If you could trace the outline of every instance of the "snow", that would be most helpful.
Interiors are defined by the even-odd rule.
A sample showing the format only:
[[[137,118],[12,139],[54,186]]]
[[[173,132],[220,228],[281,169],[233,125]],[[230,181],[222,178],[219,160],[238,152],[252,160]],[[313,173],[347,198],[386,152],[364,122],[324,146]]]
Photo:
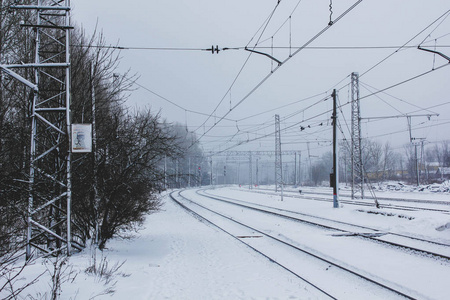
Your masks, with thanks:
[[[283,225],[284,222],[278,220],[276,225],[280,228],[276,230],[289,236],[304,248],[312,249],[321,256],[333,258],[343,264],[353,266],[357,271],[370,270],[371,275],[392,283],[396,286],[401,286],[405,292],[418,298],[440,299],[450,292],[446,279],[450,268],[448,263],[438,264],[432,259],[420,259],[400,251],[395,252],[383,246],[375,245],[368,248],[366,242],[359,240],[351,240],[343,238],[330,238],[330,234],[313,233],[314,230],[299,229],[295,230],[294,224]],[[368,214],[360,208],[353,208],[349,205],[344,205],[342,209],[333,209],[331,203],[311,201],[295,198],[284,197],[284,201],[279,201],[280,196],[273,196],[265,197],[259,194],[255,197],[250,197],[251,193],[227,189],[220,189],[211,193],[266,205],[274,206],[322,217],[373,227],[383,232],[393,232],[427,238],[450,245],[450,236],[448,231],[444,234],[436,230],[436,225],[449,221],[448,215],[431,212],[402,212],[400,213],[411,218],[398,218],[389,210],[382,210],[387,214]],[[236,220],[251,219],[247,211],[245,217],[239,219],[237,213],[230,213]],[[260,226],[269,222],[269,217],[265,217]],[[193,192],[186,193],[190,197],[194,197]],[[446,256],[450,255],[450,250],[446,249]],[[252,218],[257,220],[256,216]]]
[[[242,243],[209,224],[194,217],[170,200],[166,194],[163,198],[164,205],[161,211],[148,216],[143,228],[131,239],[126,240],[116,239],[111,241],[102,253],[91,248],[70,257],[66,266],[73,272],[64,279],[61,291],[61,299],[292,299],[323,299],[323,295],[307,284]],[[381,260],[376,255],[390,255],[388,249],[374,250],[358,240],[352,244],[349,251],[349,237],[340,237],[327,233],[314,233],[318,229],[291,229],[290,222],[277,220],[277,224],[283,231],[285,238],[294,240],[295,235],[305,237],[296,243],[327,257],[332,257],[344,263],[370,272],[387,282],[403,286],[419,298],[443,299],[450,291],[445,281],[450,273],[450,263],[443,261],[436,263],[435,259],[425,258],[417,264],[417,259],[410,259],[401,251]],[[286,196],[281,203],[278,196],[249,193],[247,189],[234,187],[213,190],[208,192],[227,197],[299,211],[317,216],[369,226],[380,230],[418,236],[450,245],[450,228],[445,227],[450,221],[449,214],[430,212],[395,212],[385,209],[377,210],[387,214],[370,214],[366,212],[376,209],[346,206],[334,210],[330,203],[303,200]],[[107,284],[99,278],[84,271],[92,265],[94,255],[99,263],[105,256],[109,267],[124,262],[112,280]],[[50,284],[49,272],[45,272],[39,281],[23,293],[38,298],[48,292]],[[51,268],[49,261],[40,260],[26,268],[19,283],[24,282]],[[269,217],[261,219],[258,214],[233,212],[234,216],[243,220],[259,221],[267,227],[274,219]],[[425,199],[443,198],[441,193],[427,193]],[[200,201],[194,190],[188,190],[185,195]],[[218,202],[212,202],[213,207],[219,208],[224,206]],[[252,243],[262,243],[261,239],[253,238]],[[306,263],[298,262],[298,266],[308,268]],[[374,248],[383,248],[375,243]],[[401,214],[408,217],[396,217]],[[311,268],[309,273],[315,274]],[[115,292],[107,293],[108,289]],[[403,196],[410,194],[403,192]]]
[[[161,212],[147,216],[145,227],[133,240],[115,240],[109,243],[103,254],[111,264],[126,261],[120,270],[124,275],[117,276],[113,295],[100,295],[94,299],[300,299],[318,299],[317,292],[311,291],[293,275],[291,275],[247,247],[212,227],[208,226],[187,213],[165,197],[165,203]],[[93,255],[92,250],[88,249],[82,253],[74,255],[69,260],[75,271],[80,272],[73,282],[65,282],[62,287],[61,299],[89,299],[103,292],[109,285],[104,285],[93,277],[84,273],[84,269],[88,267]],[[48,273],[33,288],[26,291],[32,295],[48,290]],[[42,264],[38,263],[26,270],[26,277],[30,278],[42,269]],[[102,255],[98,251],[97,260]]]
[[[171,201],[166,201],[163,212],[150,216],[147,221],[147,227],[140,235],[138,239],[128,242],[113,242],[108,248],[110,260],[128,259],[123,271],[133,274],[129,277],[120,281],[117,285],[116,299],[124,299],[134,294],[133,299],[218,299],[263,298],[300,299],[310,296],[292,275],[287,274],[265,259],[261,259],[258,255],[242,244],[238,243],[214,228],[208,226],[184,212]]]

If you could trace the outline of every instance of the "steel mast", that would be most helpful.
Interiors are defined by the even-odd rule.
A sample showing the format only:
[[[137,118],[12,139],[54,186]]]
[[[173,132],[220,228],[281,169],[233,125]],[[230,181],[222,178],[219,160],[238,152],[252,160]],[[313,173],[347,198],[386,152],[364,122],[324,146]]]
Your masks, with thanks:
[[[352,166],[351,171],[352,183],[351,188],[352,186],[351,193],[352,199],[356,198],[358,193],[359,193],[362,200],[364,197],[364,170],[362,157],[361,134],[361,127],[360,120],[361,122],[360,105],[359,80],[359,74],[354,71],[351,75],[351,162]]]
[[[283,200],[283,187],[282,166],[282,161],[281,142],[280,121],[279,115],[277,113],[275,116],[275,187],[276,192],[281,191],[281,200]]]
[[[27,259],[32,256],[32,249],[36,249],[43,255],[51,255],[65,252],[69,256],[73,247],[81,249],[79,245],[72,243],[71,224],[71,151],[70,82],[70,32],[73,28],[70,24],[70,0],[53,1],[49,4],[41,0],[37,0],[37,5],[13,5],[11,9],[33,11],[36,17],[34,24],[28,23],[20,24],[25,28],[33,28],[35,33],[35,56],[34,63],[28,63],[13,65],[0,65],[1,69],[9,75],[31,88],[30,96],[31,102],[31,135],[29,175],[28,182],[29,186],[26,255]],[[21,76],[21,71],[15,71],[23,68],[29,68],[34,70],[34,80],[29,80]]]

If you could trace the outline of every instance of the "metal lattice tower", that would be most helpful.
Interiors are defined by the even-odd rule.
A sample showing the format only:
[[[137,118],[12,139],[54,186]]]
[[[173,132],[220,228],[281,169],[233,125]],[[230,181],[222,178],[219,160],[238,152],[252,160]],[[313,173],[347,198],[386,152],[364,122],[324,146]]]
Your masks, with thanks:
[[[35,58],[34,63],[1,66],[3,71],[31,88],[31,138],[30,155],[29,188],[26,255],[29,259],[32,254],[32,248],[37,249],[44,255],[63,253],[70,255],[72,246],[81,249],[78,245],[72,244],[71,227],[71,146],[70,93],[70,29],[70,0],[48,1],[38,0],[36,5],[18,5],[10,8],[18,10],[31,10],[35,16],[35,24],[24,24],[20,26],[33,28],[35,33]],[[13,70],[18,68],[28,68],[34,70],[34,80],[28,80]]]
[[[360,104],[359,81],[359,74],[354,71],[351,75],[351,144],[351,162],[352,166],[351,170],[352,182],[352,190],[351,195],[353,200],[359,192],[361,199],[365,198],[364,197],[364,171],[362,158],[361,135],[361,126],[360,122],[361,118],[360,111]]]
[[[281,195],[283,195],[283,187],[282,166],[282,161],[281,142],[280,121],[279,115],[275,115],[275,182],[276,192],[281,191]]]

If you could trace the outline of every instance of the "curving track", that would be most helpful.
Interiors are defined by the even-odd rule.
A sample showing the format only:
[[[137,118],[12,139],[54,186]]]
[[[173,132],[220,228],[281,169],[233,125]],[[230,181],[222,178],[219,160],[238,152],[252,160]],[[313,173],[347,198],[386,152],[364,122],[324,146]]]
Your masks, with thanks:
[[[382,197],[376,196],[381,208],[394,209],[398,210],[413,211],[419,210],[440,212],[450,214],[450,201],[438,201],[430,199],[408,199],[404,198]],[[334,202],[330,197],[332,196],[332,192],[324,192],[309,190],[302,190],[301,194],[291,191],[285,191],[285,194],[290,197],[301,199],[328,202]],[[341,192],[340,198],[340,203],[358,206],[375,207],[373,196],[366,196],[365,199],[351,199],[348,194]],[[258,188],[258,190],[247,190],[247,192],[274,195],[279,195],[279,194],[270,189]]]
[[[414,248],[398,239],[408,239],[412,237],[397,236],[395,242],[379,240],[387,233],[382,233],[372,228],[311,216],[290,211],[285,211],[272,207],[264,207],[229,198],[208,195],[203,192],[193,193],[188,191],[183,193],[190,194],[186,197],[180,193],[171,195],[172,199],[197,217],[214,225],[245,244],[299,278],[324,296],[335,299],[350,298],[360,299],[377,298],[425,298],[423,291],[404,285],[400,282],[392,281],[383,276],[383,272],[379,273],[373,272],[364,265],[352,265],[351,261],[346,260],[341,256],[332,257],[329,251],[314,247],[314,243],[307,243],[295,235],[299,232],[311,238],[317,236],[319,244],[325,244],[338,236],[346,238],[345,243],[355,248],[374,247],[379,248],[381,253],[389,253],[399,259],[408,255],[409,260],[426,261],[423,265],[442,264],[448,267],[450,258],[449,245],[433,243],[429,241],[414,241]],[[428,244],[428,247],[418,247],[416,243]],[[287,230],[293,227],[299,227],[297,231]],[[360,246],[369,242],[370,246]],[[254,222],[259,219],[264,221]]]
[[[337,232],[335,236],[356,236],[412,251],[415,251],[420,253],[445,259],[450,261],[450,245],[434,241],[392,232],[384,232],[372,227],[358,225],[326,218],[289,210],[281,209],[276,207],[257,204],[240,200],[214,196],[209,194],[204,190],[196,192],[208,198],[232,204],[270,214],[300,222],[333,230]]]

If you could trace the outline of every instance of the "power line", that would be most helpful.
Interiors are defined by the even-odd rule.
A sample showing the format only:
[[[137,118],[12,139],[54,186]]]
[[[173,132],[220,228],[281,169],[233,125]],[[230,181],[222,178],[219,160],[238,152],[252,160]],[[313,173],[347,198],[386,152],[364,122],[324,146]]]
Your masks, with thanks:
[[[209,50],[211,49],[193,48],[167,48],[135,47],[141,49],[171,51],[202,51]],[[304,49],[377,49],[381,47],[320,47],[314,47],[304,46],[296,48],[299,50]],[[161,96],[157,94],[152,91],[148,91],[176,106],[179,108],[189,112],[196,113],[205,116],[212,117],[215,111],[211,114],[209,114],[192,111],[176,104],[166,98]],[[212,126],[208,128],[208,130],[205,134],[217,126],[218,123],[224,119],[235,122],[247,119],[248,118],[244,118],[239,120],[233,120],[225,118],[228,114],[228,113]],[[398,47],[394,46],[386,46],[386,48],[398,48],[397,51],[403,48],[412,48],[416,46],[404,46],[406,45]],[[405,83],[409,80],[403,82],[372,94],[362,98],[365,98],[369,96],[374,95],[380,92],[383,92],[388,89],[401,84]],[[417,75],[419,76],[409,79],[412,80],[419,77],[429,73],[428,71],[422,75]],[[246,134],[247,132],[243,130],[242,134]],[[237,50],[240,48],[228,48]],[[224,97],[226,96],[231,89],[231,88],[227,92]],[[241,102],[236,105],[233,109],[237,107]],[[270,110],[265,112],[266,113],[274,110]],[[207,134],[203,136],[208,137]],[[263,48],[262,46],[257,48]],[[448,46],[442,46],[445,47],[450,47]],[[147,90],[144,86],[143,88]],[[258,130],[257,128],[253,130]],[[138,85],[142,87],[141,85],[137,84]],[[259,115],[264,114],[260,113]]]
[[[271,37],[268,38],[260,42],[261,43],[263,43],[273,38],[284,26],[288,21],[290,21],[293,14],[295,12],[299,5],[302,0],[299,0],[296,5],[292,11],[289,16],[271,36]],[[255,48],[257,48],[256,46]],[[265,46],[264,48],[266,48]],[[269,48],[268,46],[267,48]]]
[[[206,134],[211,130],[235,109],[247,99],[263,84],[284,64],[301,51],[305,47],[309,45],[330,28],[334,24],[340,20],[358,5],[363,0],[359,0],[356,2],[339,16],[331,23],[329,24],[318,33],[309,40],[300,48],[296,50],[293,54],[288,57],[271,72],[267,75],[248,93],[236,104],[217,121],[213,126],[200,136],[197,140],[198,142]]]
[[[381,64],[394,55],[398,52],[403,48],[405,48],[407,44],[408,44],[424,32],[437,22],[442,18],[448,14],[449,14],[450,10],[447,10],[445,13],[438,17],[438,18],[428,25],[418,33],[397,49],[392,53],[383,59],[367,70],[360,75],[361,78],[363,76],[374,69]]]
[[[450,63],[446,63],[448,64],[443,65],[425,72],[419,74],[410,78],[397,83],[393,85],[387,87],[383,89],[377,91],[365,96],[361,97],[360,100],[377,94],[393,88],[411,81],[426,75],[435,71],[441,69],[450,65]]]
[[[385,92],[382,93],[386,95],[387,95],[395,99],[405,103],[409,105],[419,109],[421,111],[428,111],[433,114],[436,114],[436,112],[431,111],[428,109],[426,109],[414,104],[407,101],[398,97],[397,97]],[[360,83],[373,89],[378,90],[378,89],[368,84],[361,82]],[[369,90],[370,89],[367,89],[371,92],[373,92]]]
[[[132,82],[132,84],[133,84],[147,91],[163,100],[179,108],[180,109],[190,113],[206,116],[209,116],[209,114],[196,111],[186,108],[180,105],[157,93],[146,87],[134,80],[132,80],[126,77],[123,78],[126,80]],[[236,120],[229,119],[225,119],[228,121],[234,121]]]
[[[222,104],[228,93],[230,93],[232,89],[248,62],[253,53],[251,52],[250,52],[246,59],[244,63],[235,77],[227,91],[211,113],[208,116],[204,122],[196,129],[193,131],[195,132],[203,126],[213,115],[217,110],[221,104]],[[268,17],[263,23],[258,30],[250,40],[245,48],[247,48],[247,47],[255,37],[260,30],[264,27],[264,28],[261,33],[261,34],[256,43],[257,44],[261,38],[261,37],[268,25],[274,14],[280,3],[280,1],[278,1],[274,8]],[[205,133],[207,133],[219,122],[217,122]],[[201,137],[196,141],[198,142],[201,138]],[[218,121],[220,122],[223,118],[222,118]],[[230,101],[230,105],[231,107],[231,103]],[[231,112],[232,108],[230,108]],[[265,26],[263,25],[266,24]]]
[[[408,129],[404,129],[406,130],[401,130],[393,132],[381,134],[380,135],[376,135],[368,137],[366,138],[376,138],[385,136],[390,135],[407,132],[410,130]],[[441,126],[443,125],[450,124],[450,121],[446,121],[448,122],[444,122],[436,124],[424,126],[419,127],[415,127],[412,129],[425,129],[425,128]],[[419,125],[421,125],[420,123]]]
[[[176,47],[142,47],[134,46],[104,45],[81,45],[76,44],[70,46],[73,47],[89,48],[106,49],[127,50],[140,50],[161,51],[211,51],[211,49],[202,48],[198,48]],[[227,50],[231,49],[232,48],[227,48]]]
[[[364,99],[377,94],[388,90],[408,82],[426,75],[430,73],[445,67],[446,66],[450,65],[450,64],[446,64],[437,68],[430,70],[409,78],[398,83],[392,85],[385,88],[372,93],[360,98],[360,100]],[[262,135],[258,137],[252,139],[248,139],[245,141],[241,141],[227,148],[223,151],[226,151],[245,144],[263,139],[264,138],[272,136],[276,133],[271,132],[270,133]],[[294,128],[305,122],[312,120],[320,116],[325,115],[331,112],[331,109],[315,115],[299,122],[295,122],[295,123],[282,129],[281,132],[285,132],[290,129]],[[338,106],[340,109],[345,106],[351,102],[346,103]],[[450,104],[449,102],[442,104],[436,106],[446,105],[444,104]],[[441,126],[450,122],[447,122],[440,124]],[[380,135],[380,136],[389,135],[389,134]],[[329,97],[324,99],[324,101],[329,98]],[[378,135],[374,137],[379,137]],[[429,109],[434,107],[430,107]]]
[[[307,50],[370,50],[397,49],[401,48],[406,49],[416,49],[418,45],[409,46],[387,45],[381,46],[305,46],[275,46],[271,47],[267,46],[256,46],[251,49],[299,49],[301,48]],[[212,48],[198,48],[176,47],[149,47],[127,46],[101,45],[71,45],[71,47],[90,48],[106,49],[127,50],[137,50],[160,51],[186,51],[190,52],[197,51],[206,51],[210,52]],[[246,46],[239,46],[237,47],[228,47],[220,48],[219,51],[236,50],[245,50]],[[432,45],[432,47],[441,48],[450,48],[450,45]]]
[[[405,115],[405,114],[388,102],[380,97],[378,94],[375,94],[374,96],[393,109],[399,113]],[[362,85],[363,89],[364,88],[371,93],[372,93],[374,92],[363,84]]]
[[[450,65],[450,64],[446,64],[439,67],[422,73],[400,82],[387,87],[381,90],[372,93],[363,97],[360,97],[360,100],[364,99],[377,94],[393,88],[403,84],[426,75],[430,73]],[[301,124],[302,123],[313,119],[331,112],[333,110],[328,110],[326,111],[318,114],[305,120],[303,120],[287,127],[282,130],[283,131],[288,130],[286,129],[292,128]],[[245,142],[241,142],[237,145],[231,146],[229,149],[239,146],[243,144],[258,140],[268,136],[272,136],[274,134],[273,132],[262,136],[258,138],[251,139]],[[340,105],[340,107],[343,107],[349,104],[349,102],[344,104]],[[447,123],[442,123],[441,125],[445,124],[450,123],[450,122],[445,122]]]
[[[255,128],[249,128],[245,130],[240,130],[230,137],[228,141],[219,140],[225,144],[231,142],[235,138],[243,135],[247,135],[252,134],[256,135],[258,130],[263,130],[269,128],[273,128],[274,124],[273,117],[272,115],[269,121],[253,126]],[[309,109],[325,101],[329,97],[327,96],[306,107],[299,111],[294,112],[282,118],[283,125],[287,123],[285,121],[299,114],[303,113]],[[315,125],[311,125],[306,126],[305,124],[305,128],[310,128]],[[319,94],[312,97],[308,97],[307,99],[310,99],[321,94]],[[298,125],[298,122],[293,122],[293,124]],[[321,123],[320,126],[322,125],[323,121],[317,121]],[[290,129],[289,128],[283,131],[286,132]],[[203,137],[210,137],[212,136],[206,135]],[[212,141],[207,141],[210,142]]]

